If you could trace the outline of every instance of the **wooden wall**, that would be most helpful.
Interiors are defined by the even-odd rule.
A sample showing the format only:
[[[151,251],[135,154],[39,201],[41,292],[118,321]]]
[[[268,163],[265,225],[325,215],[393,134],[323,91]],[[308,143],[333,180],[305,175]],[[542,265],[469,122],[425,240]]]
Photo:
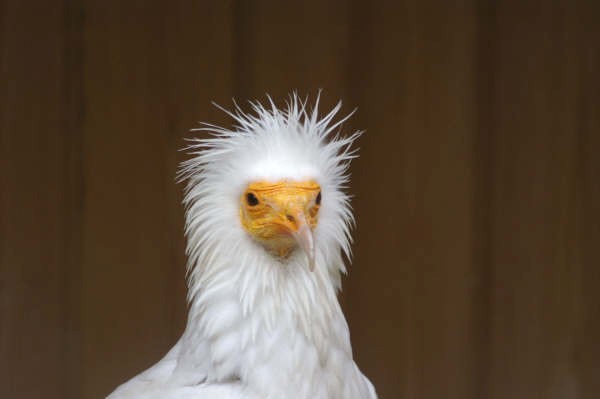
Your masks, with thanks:
[[[345,129],[367,129],[360,141],[361,157],[353,165],[354,206],[358,217],[354,262],[344,283],[343,303],[351,326],[355,357],[383,398],[590,399],[600,397],[600,7],[596,1],[401,1],[397,2],[329,1],[280,2],[272,1],[3,1],[0,5],[0,398],[90,399],[103,397],[115,386],[157,360],[181,334],[186,314],[181,189],[173,180],[187,133],[200,120],[227,125],[230,121],[209,103],[264,98],[265,91],[282,101],[291,90],[313,95],[323,87],[325,107],[342,98],[346,110],[359,109]]]

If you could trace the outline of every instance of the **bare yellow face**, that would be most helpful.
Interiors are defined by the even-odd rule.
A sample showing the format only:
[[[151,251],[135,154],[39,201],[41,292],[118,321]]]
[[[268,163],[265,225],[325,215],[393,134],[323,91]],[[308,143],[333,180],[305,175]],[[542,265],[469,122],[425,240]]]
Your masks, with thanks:
[[[240,201],[240,216],[243,227],[256,241],[260,243],[270,252],[282,258],[287,257],[293,249],[299,246],[304,250],[309,258],[309,266],[313,268],[314,258],[314,248],[312,232],[318,223],[318,214],[321,202],[321,188],[315,181],[292,181],[284,180],[275,182],[262,181],[250,183],[242,195]]]

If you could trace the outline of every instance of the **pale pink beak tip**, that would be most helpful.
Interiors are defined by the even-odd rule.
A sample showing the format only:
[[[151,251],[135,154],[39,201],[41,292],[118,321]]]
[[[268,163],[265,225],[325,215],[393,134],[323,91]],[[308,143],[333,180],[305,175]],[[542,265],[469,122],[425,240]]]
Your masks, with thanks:
[[[304,224],[294,235],[295,238],[299,246],[307,256],[309,271],[313,272],[315,268],[315,253],[314,240],[312,231],[308,225]]]

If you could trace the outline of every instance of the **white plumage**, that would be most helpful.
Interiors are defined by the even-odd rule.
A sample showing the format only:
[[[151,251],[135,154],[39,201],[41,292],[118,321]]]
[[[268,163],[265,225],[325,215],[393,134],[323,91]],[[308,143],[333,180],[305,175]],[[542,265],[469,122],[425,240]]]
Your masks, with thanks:
[[[307,110],[306,103],[293,94],[285,110],[278,110],[271,101],[268,109],[257,103],[252,104],[254,115],[245,114],[238,108],[230,114],[237,124],[232,131],[208,124],[199,129],[211,132],[212,138],[195,140],[191,147],[193,158],[183,164],[182,177],[188,180],[185,200],[190,310],[186,329],[179,341],[159,363],[116,389],[107,399],[374,399],[376,395],[373,387],[353,361],[348,328],[336,296],[340,286],[340,274],[345,272],[343,253],[350,255],[350,228],[353,222],[348,196],[343,190],[348,182],[347,168],[354,155],[351,145],[359,133],[343,138],[335,133],[346,118],[333,123],[340,104],[320,120],[317,113],[318,99],[312,111]],[[276,256],[251,237],[240,223],[240,199],[249,183],[260,181],[299,181],[314,180],[320,187],[318,222],[314,228],[314,272],[308,267],[309,257],[299,249],[284,257]]]

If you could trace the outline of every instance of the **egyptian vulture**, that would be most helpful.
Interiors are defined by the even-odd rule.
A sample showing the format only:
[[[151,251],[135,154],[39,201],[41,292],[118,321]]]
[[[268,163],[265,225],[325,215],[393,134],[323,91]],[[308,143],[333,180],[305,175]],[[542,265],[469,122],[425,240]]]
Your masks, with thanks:
[[[348,326],[337,299],[341,274],[346,272],[344,257],[349,258],[353,218],[347,193],[349,161],[357,155],[351,147],[359,132],[344,138],[339,135],[339,126],[350,116],[334,121],[341,104],[322,117],[318,116],[318,97],[312,109],[296,95],[292,95],[284,109],[278,109],[269,97],[269,106],[251,102],[252,114],[244,114],[237,105],[229,114],[236,123],[231,130],[208,124],[199,129],[210,133],[210,138],[192,140],[190,159],[182,164],[181,175],[187,182],[184,203],[186,210],[185,232],[187,237],[189,314],[185,331],[175,346],[154,366],[118,387],[107,399],[376,399],[375,389],[353,361]]]

